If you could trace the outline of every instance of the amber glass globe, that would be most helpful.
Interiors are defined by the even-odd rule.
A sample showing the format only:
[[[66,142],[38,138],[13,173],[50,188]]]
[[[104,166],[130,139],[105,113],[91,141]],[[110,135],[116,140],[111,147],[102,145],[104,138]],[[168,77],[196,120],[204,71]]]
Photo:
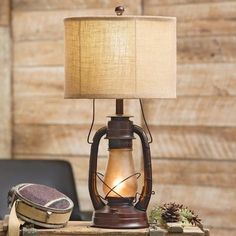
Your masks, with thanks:
[[[119,196],[131,198],[135,196],[138,187],[137,178],[135,174],[134,161],[133,163],[132,150],[130,149],[113,149],[109,150],[109,157],[104,179],[105,184],[103,184],[103,190],[106,196],[109,197],[121,197]],[[110,188],[113,188],[114,191],[110,191]]]

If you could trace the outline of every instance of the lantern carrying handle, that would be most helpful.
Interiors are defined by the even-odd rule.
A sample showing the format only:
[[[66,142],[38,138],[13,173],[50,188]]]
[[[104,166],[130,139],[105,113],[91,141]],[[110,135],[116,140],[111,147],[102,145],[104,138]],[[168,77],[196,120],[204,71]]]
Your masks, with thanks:
[[[144,162],[143,160],[144,166],[144,185],[140,196],[138,201],[135,205],[135,209],[136,208],[139,210],[146,211],[152,194],[152,172],[151,159],[150,148],[148,138],[144,130],[140,127],[136,125],[134,125],[133,128],[133,132],[137,134],[141,140],[143,152],[143,156]]]
[[[146,211],[152,194],[152,174],[151,161],[150,148],[147,135],[142,128],[136,125],[133,125],[133,132],[137,134],[141,140],[143,152],[144,166],[144,185],[140,196],[138,201],[135,205],[135,208],[139,210]],[[98,149],[101,138],[107,133],[107,127],[103,127],[96,132],[93,138],[93,142],[91,146],[90,160],[89,167],[89,191],[93,206],[95,210],[101,209],[106,205],[101,199],[97,189],[97,163]]]
[[[105,205],[105,204],[101,199],[98,192],[97,187],[97,181],[96,183],[97,177],[97,163],[98,149],[101,138],[107,133],[107,127],[102,127],[104,128],[100,128],[95,134],[93,138],[93,141],[91,145],[90,159],[89,166],[89,190],[90,196],[95,210],[97,210],[102,209]]]

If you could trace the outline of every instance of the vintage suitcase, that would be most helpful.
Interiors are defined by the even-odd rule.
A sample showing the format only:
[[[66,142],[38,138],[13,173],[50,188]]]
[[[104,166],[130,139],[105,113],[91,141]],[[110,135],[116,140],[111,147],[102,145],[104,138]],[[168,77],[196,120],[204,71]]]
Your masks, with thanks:
[[[43,185],[28,183],[24,183],[18,185],[14,187],[9,191],[8,200],[9,207],[11,208],[11,212],[9,218],[9,229],[18,227],[22,222],[20,221],[31,223],[37,226],[48,228],[60,228],[66,225],[69,220],[73,207],[73,203],[70,198],[53,188]],[[18,218],[20,220],[17,222]]]

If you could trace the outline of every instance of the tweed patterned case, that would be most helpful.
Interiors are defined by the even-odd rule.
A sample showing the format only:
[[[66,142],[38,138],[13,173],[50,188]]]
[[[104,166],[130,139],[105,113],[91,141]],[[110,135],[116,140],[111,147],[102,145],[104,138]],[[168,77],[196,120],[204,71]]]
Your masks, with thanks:
[[[8,202],[10,207],[16,202],[15,207],[17,216],[24,221],[32,223],[36,225],[48,228],[59,228],[65,226],[69,219],[73,208],[73,202],[66,196],[60,192],[53,188],[43,185],[28,183],[23,183],[25,184],[20,184],[12,188],[9,192],[8,198]]]

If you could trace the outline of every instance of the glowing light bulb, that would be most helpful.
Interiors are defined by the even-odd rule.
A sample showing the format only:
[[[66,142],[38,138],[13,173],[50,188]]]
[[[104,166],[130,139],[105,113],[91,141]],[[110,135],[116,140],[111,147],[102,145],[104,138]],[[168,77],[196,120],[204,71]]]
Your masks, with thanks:
[[[107,166],[105,174],[104,181],[107,185],[103,184],[103,190],[106,196],[109,197],[120,197],[120,196],[129,198],[134,197],[137,191],[138,184],[137,183],[137,176],[133,174],[135,174],[134,164],[132,156],[132,150],[130,149],[113,149],[109,150],[109,157]],[[111,191],[110,189],[111,188],[115,191]],[[109,187],[105,186],[108,185]]]

